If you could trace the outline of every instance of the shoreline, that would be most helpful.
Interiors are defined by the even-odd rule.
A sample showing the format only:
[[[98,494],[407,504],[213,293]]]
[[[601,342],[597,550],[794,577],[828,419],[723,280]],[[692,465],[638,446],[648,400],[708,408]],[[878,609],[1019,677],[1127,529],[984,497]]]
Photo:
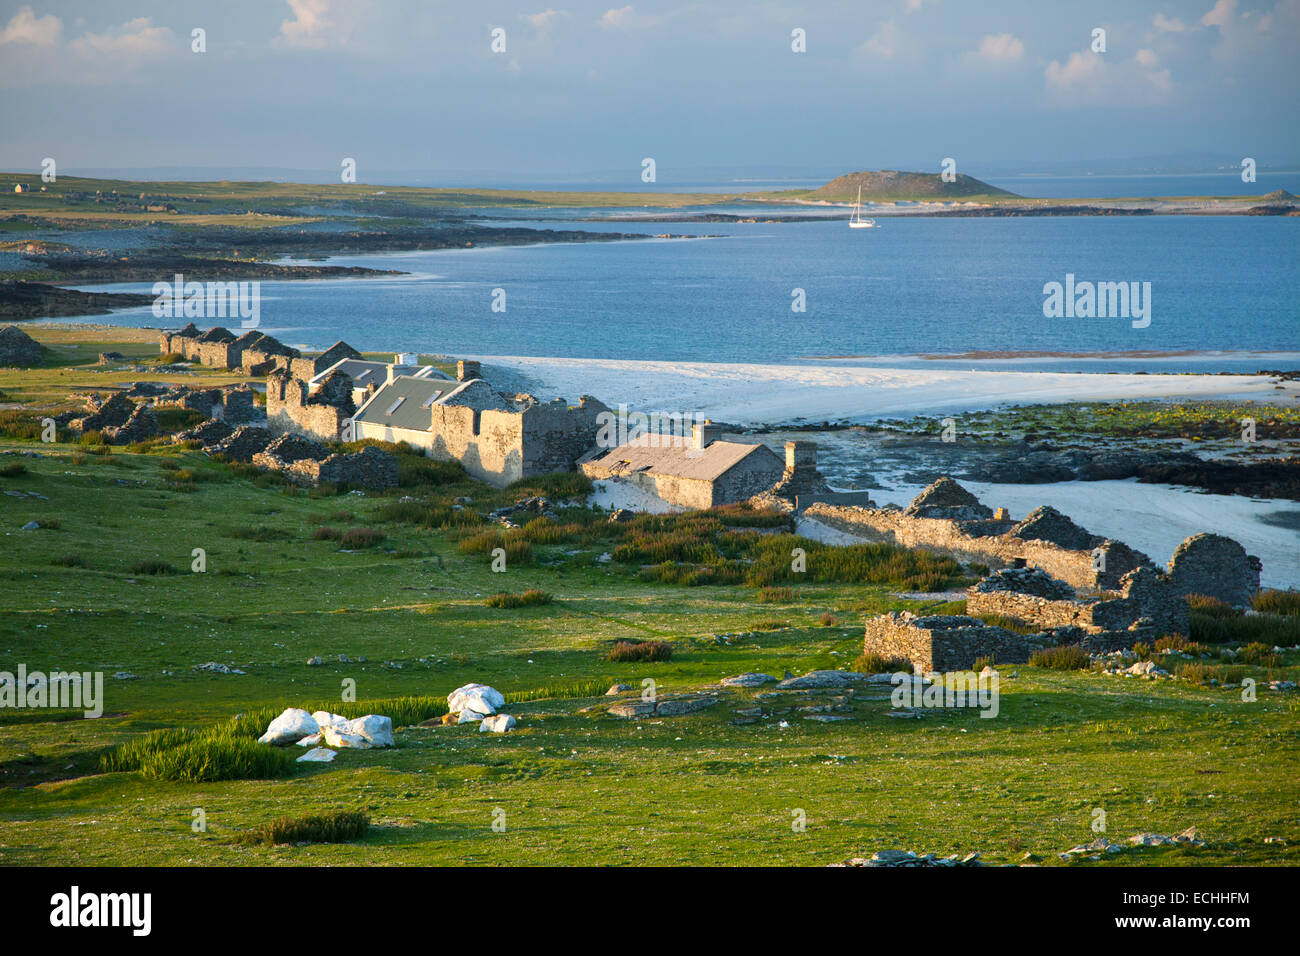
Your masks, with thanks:
[[[1279,383],[1271,376],[1224,373],[1044,372],[996,369],[963,370],[805,364],[676,362],[469,355],[542,393],[538,397],[576,399],[582,394],[611,397],[643,410],[688,411],[749,428],[794,428],[831,423],[847,426],[912,415],[990,410],[1016,404],[1063,404],[1076,401],[1121,401],[1145,399],[1251,400],[1288,406],[1300,398],[1300,382]]]

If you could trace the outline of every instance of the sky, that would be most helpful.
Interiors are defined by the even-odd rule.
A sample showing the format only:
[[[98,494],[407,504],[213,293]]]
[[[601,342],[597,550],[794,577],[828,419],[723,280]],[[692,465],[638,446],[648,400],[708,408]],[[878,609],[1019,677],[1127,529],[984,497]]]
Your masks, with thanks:
[[[334,177],[344,158],[355,159],[359,181],[506,182],[592,178],[639,187],[645,157],[654,158],[659,183],[687,182],[712,170],[765,177],[882,168],[935,169],[952,156],[959,172],[1054,170],[1107,161],[1205,162],[1252,156],[1261,167],[1297,168],[1300,158],[1300,0],[857,0],[808,3],[726,0],[696,3],[621,1],[263,0],[219,3],[178,0],[0,1],[0,169],[38,171],[43,157],[55,158],[60,172],[193,168],[307,170]],[[203,30],[204,52],[195,52],[194,30]]]

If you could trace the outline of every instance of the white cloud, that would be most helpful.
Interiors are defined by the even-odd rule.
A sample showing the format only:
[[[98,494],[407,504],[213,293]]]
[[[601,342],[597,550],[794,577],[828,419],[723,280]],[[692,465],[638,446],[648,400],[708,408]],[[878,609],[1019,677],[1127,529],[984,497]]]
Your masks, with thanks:
[[[1189,28],[1182,20],[1176,17],[1168,18],[1161,13],[1156,13],[1153,19],[1153,25],[1159,32],[1178,33],[1187,32]]]
[[[1086,52],[1071,53],[1064,64],[1053,61],[1046,66],[1045,77],[1048,92],[1059,101],[1072,105],[1122,105],[1163,102],[1174,91],[1170,70],[1156,70],[1157,58],[1152,50],[1142,50],[1131,60],[1109,60],[1104,56]]]
[[[62,30],[62,22],[59,17],[51,14],[37,18],[31,6],[25,6],[20,8],[0,34],[0,45],[11,43],[24,43],[36,46],[53,46],[60,42]]]
[[[548,9],[542,12],[534,14],[521,14],[520,18],[527,21],[535,28],[539,30],[543,30],[551,26],[554,21],[561,17],[567,17],[570,15],[565,11],[560,11],[553,9]]]
[[[629,30],[651,26],[658,22],[658,18],[651,16],[642,16],[636,13],[632,4],[624,7],[616,9],[611,8],[601,17],[599,24],[605,28]]]
[[[891,59],[899,52],[902,45],[902,33],[895,20],[891,19],[882,24],[874,35],[858,47],[858,52],[885,59]]]
[[[176,37],[170,28],[153,26],[151,17],[139,17],[99,34],[87,33],[71,42],[70,47],[78,53],[108,55],[120,58],[137,58],[162,53],[176,47]]]
[[[309,49],[318,49],[326,47],[332,43],[346,41],[351,33],[351,24],[341,22],[330,9],[330,0],[286,0],[294,17],[282,21],[279,34],[275,39],[276,45]]]
[[[1096,83],[1104,69],[1103,60],[1096,54],[1075,52],[1070,54],[1064,66],[1053,60],[1046,68],[1045,77],[1049,86],[1063,92],[1076,92]]]
[[[1232,18],[1238,0],[1218,0],[1215,4],[1201,19],[1201,23],[1206,26],[1216,26],[1221,28],[1228,24]]]
[[[1024,43],[1010,33],[993,34],[982,37],[976,55],[988,61],[1002,63],[1019,61],[1022,57],[1024,52]]]

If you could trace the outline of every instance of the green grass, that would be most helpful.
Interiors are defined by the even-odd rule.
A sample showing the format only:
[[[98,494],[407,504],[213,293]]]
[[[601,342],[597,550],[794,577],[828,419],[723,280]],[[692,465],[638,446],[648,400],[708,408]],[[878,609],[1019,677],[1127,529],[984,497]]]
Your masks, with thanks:
[[[1047,669],[1065,671],[1086,669],[1090,663],[1090,657],[1088,652],[1077,645],[1064,645],[1036,650],[1030,656],[1029,662],[1031,666]]]
[[[366,835],[370,822],[367,814],[355,811],[338,811],[330,813],[293,818],[283,817],[257,828],[243,836],[240,842],[251,844],[280,845],[307,843],[345,843],[360,839]]]
[[[662,640],[642,641],[623,640],[618,642],[605,654],[605,660],[618,663],[639,662],[658,662],[670,660],[673,652],[671,644]]]
[[[294,759],[291,753],[235,735],[232,728],[228,725],[214,730],[159,730],[120,746],[102,758],[101,767],[105,772],[138,772],[151,779],[191,783],[283,777],[294,769]]]
[[[530,589],[519,594],[507,592],[500,592],[489,597],[484,603],[487,607],[507,609],[552,604],[553,598],[550,594],[539,589]]]
[[[250,473],[181,448],[98,456],[58,443],[23,461],[45,499],[24,499],[23,520],[59,520],[61,530],[10,536],[0,554],[0,662],[104,672],[104,714],[0,711],[0,863],[56,865],[622,864],[826,864],[891,846],[946,853],[979,849],[992,862],[1014,862],[1028,849],[1056,864],[1054,853],[1091,838],[1091,809],[1104,806],[1115,830],[1175,833],[1194,823],[1209,835],[1210,847],[1124,854],[1107,864],[1300,863],[1298,698],[1261,687],[1253,704],[1234,689],[1189,681],[1149,681],[1021,665],[1016,679],[1004,670],[998,719],[953,711],[900,722],[866,689],[852,699],[852,721],[823,725],[791,715],[740,726],[732,716],[753,694],[684,717],[620,721],[600,715],[606,687],[652,679],[660,693],[690,692],[737,673],[856,669],[867,616],[934,605],[895,597],[908,580],[963,577],[959,566],[915,563],[882,549],[846,555],[808,543],[806,573],[785,573],[798,540],[773,516],[732,510],[696,518],[612,523],[579,507],[505,534],[529,555],[497,574],[481,544],[461,547],[485,527],[483,516],[533,489],[495,490],[463,478],[358,497],[314,497],[295,488],[257,485]],[[393,717],[398,747],[341,753],[331,765],[256,766],[252,754],[291,761],[300,751],[256,745],[268,722],[287,706]],[[698,585],[642,581],[639,561],[598,562],[598,555],[628,541],[649,549],[710,547],[739,570],[735,581]],[[365,812],[373,825],[360,843],[241,844],[238,839],[278,819],[336,810]],[[471,680],[497,686],[520,724],[507,735],[479,734],[477,726],[420,727],[446,713],[445,695]],[[1292,616],[1214,618],[1231,644],[1291,645]],[[1296,679],[1299,655],[1288,650],[1277,664],[1205,659],[1219,676]],[[384,541],[352,552],[311,534],[317,529],[380,528]],[[0,374],[6,394],[54,394],[49,370]],[[605,660],[616,642],[670,644],[668,661]],[[492,594],[548,592],[555,602],[533,612],[484,607]],[[183,493],[170,480],[181,469],[211,475]],[[194,669],[213,659],[246,672],[224,675]],[[791,808],[807,811],[808,833],[791,833]],[[136,562],[167,564],[176,574],[137,573]],[[191,549],[206,549],[206,573],[191,571]],[[559,503],[563,481],[532,484]],[[759,586],[794,599],[758,604]],[[208,831],[191,830],[193,809],[206,811]],[[32,449],[31,442],[6,437],[0,451]],[[508,815],[504,833],[491,829],[496,807]],[[287,531],[232,538],[234,528]]]

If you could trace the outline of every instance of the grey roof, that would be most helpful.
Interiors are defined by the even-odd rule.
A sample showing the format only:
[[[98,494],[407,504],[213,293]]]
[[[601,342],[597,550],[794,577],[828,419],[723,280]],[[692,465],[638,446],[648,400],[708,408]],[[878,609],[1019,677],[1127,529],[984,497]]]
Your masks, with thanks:
[[[382,386],[354,415],[354,421],[392,427],[426,431],[431,430],[432,420],[429,406],[454,386],[443,380],[419,378],[412,376],[397,376],[393,382]]]
[[[337,370],[343,371],[352,379],[354,386],[363,388],[372,383],[381,386],[386,382],[389,364],[380,361],[346,358],[335,363],[313,377],[312,383],[323,381],[326,376]],[[431,366],[396,366],[399,375],[409,375],[417,378],[450,381],[449,377]]]
[[[702,449],[695,449],[692,439],[673,436],[657,436],[656,444],[633,442],[616,448],[591,462],[594,466],[615,473],[644,472],[648,474],[708,481],[716,480],[749,456],[756,454],[768,456],[774,468],[778,471],[784,467],[780,458],[765,445],[714,440]]]
[[[353,420],[386,426],[420,430],[432,430],[432,417],[429,409],[434,405],[464,406],[482,410],[514,410],[507,400],[493,391],[487,383],[477,379],[460,382],[411,376],[397,376],[392,383],[384,384],[362,406],[354,416]]]

